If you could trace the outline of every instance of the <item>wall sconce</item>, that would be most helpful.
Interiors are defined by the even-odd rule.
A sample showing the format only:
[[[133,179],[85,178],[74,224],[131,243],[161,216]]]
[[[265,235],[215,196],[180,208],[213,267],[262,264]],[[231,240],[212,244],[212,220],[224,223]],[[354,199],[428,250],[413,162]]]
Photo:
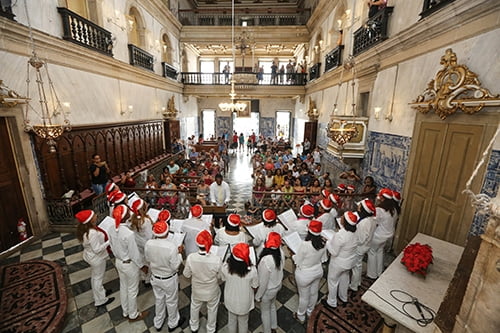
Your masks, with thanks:
[[[127,114],[128,112],[129,114],[133,113],[134,106],[132,105],[128,105],[126,110],[124,110],[122,109],[120,113],[123,116]]]
[[[342,30],[342,26],[343,22],[341,19],[338,19],[337,22],[337,31],[338,31]]]
[[[63,112],[67,115],[69,115],[71,112],[71,103],[69,102],[63,102],[62,104],[63,108]]]
[[[385,115],[385,119],[389,121],[390,122],[392,122],[393,119],[392,110]]]
[[[379,120],[380,116],[380,113],[382,109],[381,107],[374,107],[374,118],[377,120]]]

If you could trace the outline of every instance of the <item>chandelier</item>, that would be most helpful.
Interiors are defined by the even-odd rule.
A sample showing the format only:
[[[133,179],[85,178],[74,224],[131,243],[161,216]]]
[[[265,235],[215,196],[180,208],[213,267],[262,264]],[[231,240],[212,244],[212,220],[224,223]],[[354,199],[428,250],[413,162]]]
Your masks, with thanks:
[[[68,120],[57,95],[52,81],[49,74],[47,63],[39,58],[36,53],[34,41],[28,12],[25,0],[25,7],[29,29],[29,33],[32,49],[32,55],[29,59],[27,65],[27,97],[28,103],[26,103],[25,111],[24,130],[27,132],[33,132],[39,137],[47,141],[51,153],[56,151],[56,144],[55,140],[62,135],[64,131],[71,131],[71,126]],[[41,109],[38,109],[28,101],[32,98],[30,94],[30,72],[34,73],[36,84],[36,89],[38,96],[33,95],[33,99],[38,98]],[[38,119],[36,123],[32,124],[29,115],[34,114]],[[56,121],[59,115],[63,116],[62,123]],[[44,78],[48,79],[48,88],[44,83]]]
[[[337,93],[334,105],[334,109],[329,123],[327,127],[327,136],[333,141],[339,145],[342,153],[343,146],[358,135],[358,131],[355,125],[356,110],[355,107],[356,106],[354,92],[355,94],[355,75],[354,66],[355,64],[353,56],[348,56],[350,57],[346,60],[341,72]],[[352,105],[351,103],[353,117],[353,121],[350,123],[344,120],[339,122],[334,120],[334,115],[337,110],[338,100],[338,96],[342,83],[343,73],[344,69],[349,70],[353,70],[354,73],[351,86],[352,86]],[[346,90],[346,101],[347,99],[347,88]]]
[[[229,94],[230,98],[230,102],[223,102],[219,104],[219,108],[224,112],[242,112],[246,109],[247,104],[239,102],[235,102],[236,95],[235,88],[235,83],[234,70],[236,62],[235,61],[235,45],[234,22],[235,17],[234,10],[234,0],[232,0],[232,37],[231,41],[232,45],[232,50],[233,72],[231,78],[231,90]]]

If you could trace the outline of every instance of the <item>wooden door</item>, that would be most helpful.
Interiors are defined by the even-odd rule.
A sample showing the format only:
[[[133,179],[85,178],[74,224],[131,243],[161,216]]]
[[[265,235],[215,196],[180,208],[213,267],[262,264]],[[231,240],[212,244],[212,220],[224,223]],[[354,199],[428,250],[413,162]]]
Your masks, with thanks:
[[[306,138],[308,138],[311,144],[311,150],[316,146],[316,142],[317,132],[318,122],[316,121],[310,121],[305,123],[304,134],[304,142]]]
[[[401,228],[399,234],[398,249],[403,248],[419,232],[460,245],[464,245],[474,214],[469,198],[462,192],[480,157],[487,137],[491,132],[486,124],[449,123],[441,122],[421,122],[413,143],[414,151],[410,159],[410,172],[405,187],[406,198],[399,224]],[[479,192],[483,177],[479,176],[474,180],[475,193]]]
[[[0,118],[0,150],[2,153],[0,160],[0,246],[0,252],[6,250],[20,242],[17,230],[17,222],[22,217],[27,225],[29,237],[31,235],[30,224],[28,218],[27,211],[20,184],[19,178],[7,126],[6,118]]]

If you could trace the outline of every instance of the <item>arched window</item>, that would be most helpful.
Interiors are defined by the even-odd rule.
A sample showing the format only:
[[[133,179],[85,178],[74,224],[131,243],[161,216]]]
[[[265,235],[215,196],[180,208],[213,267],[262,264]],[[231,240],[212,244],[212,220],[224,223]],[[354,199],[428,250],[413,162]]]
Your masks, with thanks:
[[[145,44],[145,27],[140,13],[137,8],[131,6],[129,13],[126,17],[127,20],[128,36],[129,43],[139,47],[144,48]]]
[[[170,41],[168,34],[164,33],[162,36],[161,41],[161,54],[162,62],[165,62],[169,64],[172,64],[172,49]]]

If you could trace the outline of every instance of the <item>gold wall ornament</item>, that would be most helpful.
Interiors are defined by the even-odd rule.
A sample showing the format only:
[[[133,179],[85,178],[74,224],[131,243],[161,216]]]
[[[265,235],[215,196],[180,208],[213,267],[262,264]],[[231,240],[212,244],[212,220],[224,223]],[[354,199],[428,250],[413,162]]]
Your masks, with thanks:
[[[484,107],[489,106],[500,106],[500,95],[492,95],[487,88],[482,88],[477,75],[468,69],[467,65],[458,65],[456,55],[451,48],[446,50],[439,63],[445,67],[438,71],[434,79],[429,82],[426,89],[423,94],[418,96],[415,101],[409,104],[415,109],[423,113],[427,113],[432,110],[443,120],[450,115],[454,113],[459,109],[468,114],[473,114],[479,111]]]
[[[175,119],[177,117],[178,111],[175,107],[175,100],[174,96],[171,96],[167,103],[167,107],[163,114],[165,118]]]
[[[309,97],[309,107],[307,112],[308,118],[309,116],[310,121],[317,121],[319,117],[319,111],[316,106],[316,103],[311,99],[313,98]]]

